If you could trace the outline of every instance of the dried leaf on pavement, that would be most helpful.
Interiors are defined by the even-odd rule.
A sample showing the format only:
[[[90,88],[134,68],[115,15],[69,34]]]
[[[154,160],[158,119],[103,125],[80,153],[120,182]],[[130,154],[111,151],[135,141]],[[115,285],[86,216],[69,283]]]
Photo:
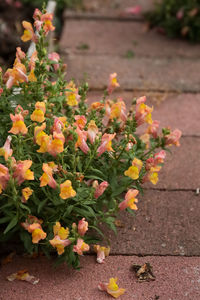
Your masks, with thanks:
[[[151,263],[146,263],[142,265],[133,264],[132,268],[131,269],[135,272],[136,276],[137,277],[139,282],[150,281],[154,281],[156,277],[155,276],[153,273],[153,269],[151,265],[149,264]]]

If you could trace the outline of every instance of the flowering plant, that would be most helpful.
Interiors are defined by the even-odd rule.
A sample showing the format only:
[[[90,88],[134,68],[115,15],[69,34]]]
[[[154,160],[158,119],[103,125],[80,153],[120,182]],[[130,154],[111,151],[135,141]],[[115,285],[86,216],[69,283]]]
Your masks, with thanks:
[[[163,129],[161,135],[158,134],[159,121],[152,121],[151,113],[153,109],[145,104],[146,98],[134,99],[132,109],[127,113],[125,102],[121,98],[111,100],[111,95],[114,89],[119,86],[115,72],[110,75],[108,87],[101,101],[95,102],[88,106],[86,102],[87,82],[78,88],[73,81],[68,82],[64,80],[66,66],[62,62],[59,55],[55,52],[48,54],[45,45],[45,38],[50,30],[54,30],[52,23],[52,15],[36,9],[33,16],[36,33],[30,23],[23,21],[24,33],[21,38],[24,42],[31,40],[35,42],[37,48],[30,58],[18,47],[13,67],[0,74],[1,92],[0,101],[0,128],[2,146],[0,150],[0,241],[3,242],[17,237],[23,242],[26,250],[31,253],[36,252],[40,249],[46,254],[57,250],[60,262],[66,261],[75,267],[79,265],[79,256],[90,249],[90,244],[97,242],[88,232],[88,228],[95,230],[100,234],[99,223],[105,223],[115,230],[115,218],[120,210],[136,211],[137,195],[142,192],[142,184],[149,181],[156,185],[158,176],[166,154],[165,149],[172,144],[179,145],[180,131],[176,130],[172,131],[168,128]],[[101,263],[108,252],[107,248],[95,245]],[[144,134],[140,136],[135,132],[143,123],[148,125]]]
[[[200,42],[200,20],[199,16],[200,12],[200,6],[199,1],[193,0],[163,0],[163,1],[156,3],[155,10],[150,12],[146,13],[146,17],[149,22],[151,26],[156,26],[160,32],[165,33],[170,37],[182,37],[190,40],[194,42]]]

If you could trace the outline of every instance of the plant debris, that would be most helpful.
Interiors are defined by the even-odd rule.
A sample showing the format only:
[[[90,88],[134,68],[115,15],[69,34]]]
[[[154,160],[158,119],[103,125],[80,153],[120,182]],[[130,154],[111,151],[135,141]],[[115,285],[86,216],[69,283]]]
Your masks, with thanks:
[[[150,281],[154,281],[156,278],[154,274],[153,273],[153,269],[150,263],[146,263],[142,265],[133,264],[131,268],[132,271],[134,271],[137,278],[139,282],[143,282],[145,281],[149,282]]]
[[[26,281],[34,285],[38,283],[39,281],[39,279],[34,276],[30,275],[27,270],[21,270],[16,273],[10,274],[12,275],[7,276],[7,280],[10,281],[14,281],[15,279],[19,280]]]

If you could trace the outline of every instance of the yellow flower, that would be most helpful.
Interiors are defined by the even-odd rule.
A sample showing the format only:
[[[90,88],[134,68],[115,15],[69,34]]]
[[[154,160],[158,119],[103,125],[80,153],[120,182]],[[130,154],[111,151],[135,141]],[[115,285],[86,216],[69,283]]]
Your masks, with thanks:
[[[37,80],[37,79],[34,73],[34,72],[33,68],[28,76],[28,80],[31,82],[36,82]]]
[[[140,160],[136,158],[134,158],[134,160],[132,162],[132,166],[128,167],[130,168],[123,173],[125,174],[123,175],[128,176],[134,180],[138,179],[139,178],[139,174],[141,169],[143,165],[143,162]]]
[[[22,202],[25,203],[26,203],[26,202],[32,194],[33,192],[33,190],[29,187],[25,187],[27,188],[22,189]]]
[[[134,166],[130,166],[129,169],[124,172],[124,175],[129,177],[133,179],[134,180],[135,180],[139,178],[139,172],[138,167]]]
[[[63,199],[67,199],[73,197],[77,196],[76,195],[76,191],[73,188],[71,184],[71,181],[70,180],[66,180],[63,184],[60,184],[60,197]]]
[[[110,278],[109,281],[109,283],[100,283],[98,286],[99,289],[103,291],[105,291],[110,295],[115,298],[117,298],[124,294],[125,293],[125,289],[121,288],[119,288],[116,282],[117,280],[117,278]]]
[[[38,240],[45,239],[47,234],[40,228],[35,228],[37,229],[33,230],[32,235],[32,241],[33,243],[37,243],[40,241]]]

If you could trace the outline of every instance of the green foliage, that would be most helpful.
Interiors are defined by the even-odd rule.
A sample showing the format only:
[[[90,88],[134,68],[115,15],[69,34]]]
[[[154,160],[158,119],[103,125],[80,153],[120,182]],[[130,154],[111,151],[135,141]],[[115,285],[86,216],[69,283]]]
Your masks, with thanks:
[[[32,40],[36,42],[36,50],[30,58],[18,48],[14,65],[4,73],[0,71],[0,131],[1,135],[0,162],[0,243],[19,238],[29,253],[42,251],[48,256],[56,249],[59,256],[57,263],[65,262],[79,268],[79,255],[89,250],[89,245],[97,242],[98,238],[88,231],[88,227],[102,236],[100,224],[105,224],[116,232],[115,219],[120,210],[127,209],[131,211],[136,209],[137,194],[142,192],[142,186],[145,181],[157,182],[157,176],[165,156],[164,150],[155,154],[158,148],[165,148],[170,144],[177,144],[180,134],[177,130],[173,132],[168,128],[158,135],[158,123],[152,121],[151,116],[152,109],[145,104],[146,98],[134,99],[131,110],[127,113],[125,102],[121,99],[112,98],[112,91],[119,85],[115,73],[110,75],[109,85],[101,100],[88,106],[86,101],[88,88],[87,82],[78,88],[73,81],[65,82],[65,66],[57,52],[47,54],[46,36],[49,30],[53,30],[50,16],[37,11],[34,21],[40,21],[37,37],[32,31],[30,23],[21,40]],[[148,123],[148,128],[143,136],[139,136],[136,132],[138,127]]]
[[[159,30],[165,32],[168,36],[173,38],[176,37],[182,37],[194,42],[200,42],[200,4],[199,0],[164,0],[157,3],[155,7],[155,10],[146,14],[146,17],[149,22],[151,26],[155,26],[159,28]]]

